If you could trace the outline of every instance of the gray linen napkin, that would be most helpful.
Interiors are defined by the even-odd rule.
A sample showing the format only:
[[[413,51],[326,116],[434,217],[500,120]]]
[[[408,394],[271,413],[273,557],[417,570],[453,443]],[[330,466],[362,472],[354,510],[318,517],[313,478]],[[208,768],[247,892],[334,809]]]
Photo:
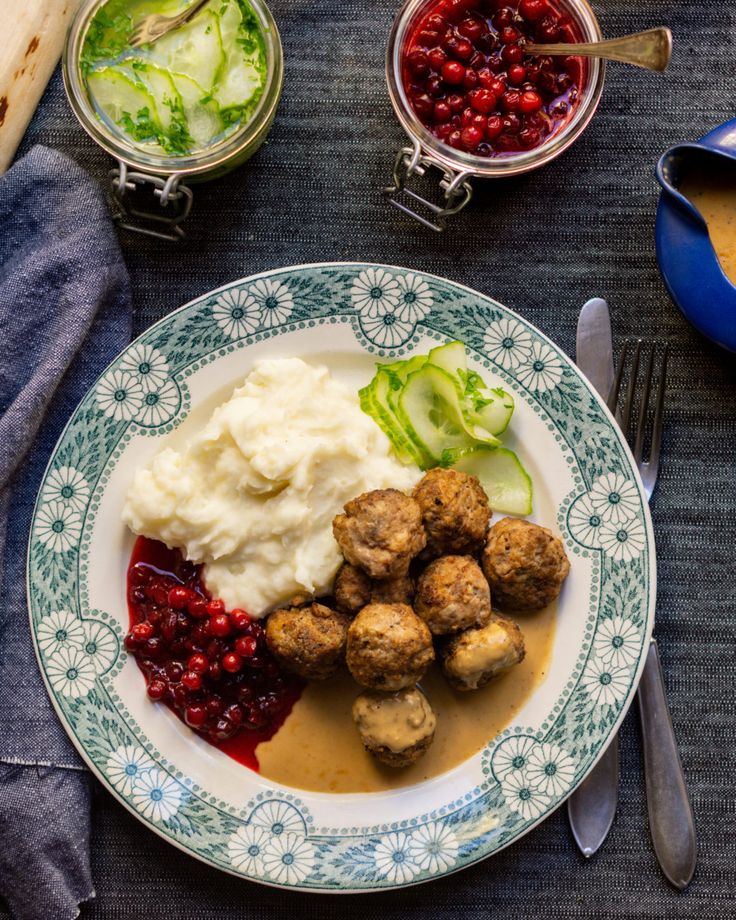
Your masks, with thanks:
[[[88,774],[57,719],[42,682],[31,644],[25,593],[25,556],[31,514],[39,484],[52,449],[72,410],[103,369],[131,337],[131,314],[129,281],[103,195],[88,175],[69,159],[44,147],[36,147],[0,180],[0,457],[0,892],[14,917],[24,920],[64,920],[78,916],[78,903],[94,896],[89,863],[90,829],[90,794]]]

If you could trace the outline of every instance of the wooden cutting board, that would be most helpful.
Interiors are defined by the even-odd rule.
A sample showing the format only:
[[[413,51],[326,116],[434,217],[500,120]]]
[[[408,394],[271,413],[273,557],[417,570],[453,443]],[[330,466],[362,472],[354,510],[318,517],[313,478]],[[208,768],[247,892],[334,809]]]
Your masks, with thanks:
[[[0,175],[7,170],[61,54],[68,26],[81,0],[0,0],[0,22],[3,26],[2,45],[0,52]]]

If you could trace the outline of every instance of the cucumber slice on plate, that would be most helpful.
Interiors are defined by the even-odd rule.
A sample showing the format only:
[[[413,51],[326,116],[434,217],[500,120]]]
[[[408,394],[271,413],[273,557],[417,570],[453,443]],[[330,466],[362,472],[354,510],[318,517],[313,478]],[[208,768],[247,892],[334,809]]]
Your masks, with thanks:
[[[169,71],[184,74],[201,86],[205,93],[209,93],[225,60],[219,26],[219,18],[208,9],[194,17],[189,23],[164,35],[149,47],[148,55],[152,62]]]
[[[488,389],[485,385],[478,387],[474,386],[470,378],[465,392],[466,416],[470,422],[478,425],[495,435],[499,435],[505,431],[513,414],[515,406],[513,396],[501,387]]]
[[[384,368],[379,366],[377,373],[368,385],[359,391],[359,396],[361,409],[375,421],[389,439],[398,458],[402,463],[409,464],[413,463],[423,467],[427,459],[423,457],[420,451],[412,442],[399,423],[395,413],[389,404],[388,397],[391,386],[391,381]]]
[[[533,496],[531,479],[515,453],[505,448],[490,449],[481,446],[467,451],[447,450],[443,457],[443,465],[450,465],[455,469],[477,476],[488,497],[492,510],[504,513],[520,515],[528,515],[532,513]]]
[[[145,140],[147,136],[155,140],[160,121],[154,98],[140,81],[135,81],[130,77],[114,67],[104,67],[90,72],[87,78],[87,84],[93,100],[99,112],[105,116],[116,126],[122,125],[127,130],[126,122],[130,119],[131,126],[140,128],[134,139],[140,141]],[[146,136],[146,129],[150,124],[150,134]]]
[[[464,343],[460,341],[453,341],[443,345],[431,349],[427,357],[428,362],[433,365],[462,380],[464,375],[467,371],[467,357]]]
[[[388,365],[378,365],[379,371],[387,376],[390,381],[390,387],[387,396],[389,405],[394,413],[398,413],[398,403],[401,392],[410,374],[418,370],[427,363],[427,356],[419,355],[411,358]]]
[[[472,448],[477,442],[475,435],[468,431],[462,410],[462,393],[458,383],[450,374],[433,365],[427,364],[409,376],[399,396],[397,416],[401,425],[414,443],[436,463],[440,462],[444,450],[455,448]],[[497,445],[499,440],[492,438],[492,442]]]

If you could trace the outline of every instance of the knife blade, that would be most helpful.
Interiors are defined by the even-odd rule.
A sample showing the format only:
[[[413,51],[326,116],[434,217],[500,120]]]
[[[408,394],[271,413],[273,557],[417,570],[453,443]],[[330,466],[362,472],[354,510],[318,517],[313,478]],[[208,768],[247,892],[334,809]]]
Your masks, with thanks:
[[[618,799],[619,771],[619,752],[618,733],[615,734],[608,747],[592,771],[568,800],[568,816],[573,836],[580,850],[587,859],[600,848],[607,837],[615,816]],[[614,367],[610,316],[606,300],[595,298],[588,301],[582,308],[578,322],[576,340],[576,360],[578,366],[606,402],[614,382]]]
[[[578,321],[576,339],[576,361],[579,368],[593,385],[605,402],[608,398],[614,381],[614,369],[611,324],[607,302],[600,298],[593,298],[584,304]]]

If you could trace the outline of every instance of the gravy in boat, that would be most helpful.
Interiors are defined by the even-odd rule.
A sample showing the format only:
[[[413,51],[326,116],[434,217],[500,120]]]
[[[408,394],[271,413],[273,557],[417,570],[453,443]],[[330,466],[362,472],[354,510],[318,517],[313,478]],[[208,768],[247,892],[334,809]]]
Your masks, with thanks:
[[[713,165],[709,170],[694,170],[685,176],[679,186],[679,190],[697,209],[705,220],[711,241],[723,271],[732,283],[736,285],[736,163],[730,167]]]

